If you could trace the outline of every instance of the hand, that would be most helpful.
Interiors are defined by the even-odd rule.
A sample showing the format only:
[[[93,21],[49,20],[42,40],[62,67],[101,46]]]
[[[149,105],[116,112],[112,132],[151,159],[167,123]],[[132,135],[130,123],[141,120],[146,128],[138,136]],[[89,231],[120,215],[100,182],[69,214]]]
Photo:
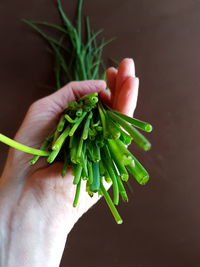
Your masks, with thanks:
[[[97,194],[92,198],[82,189],[78,206],[74,209],[72,205],[75,192],[75,187],[73,184],[73,178],[70,168],[63,179],[61,176],[62,163],[47,164],[44,158],[40,159],[34,166],[30,166],[28,162],[32,156],[10,148],[6,164],[0,182],[0,229],[3,229],[2,237],[4,241],[0,245],[1,255],[6,255],[2,260],[2,266],[59,266],[60,261],[68,233],[76,222],[99,198]],[[111,93],[106,92],[106,82],[99,80],[93,80],[77,82],[71,82],[56,92],[33,103],[29,109],[23,122],[16,135],[15,140],[30,146],[37,148],[57,123],[60,115],[68,102],[76,99],[86,94],[97,91],[102,99],[113,108],[130,116],[132,116],[136,106],[139,81],[135,76],[134,64],[132,59],[123,59],[119,65],[118,70],[112,67],[107,70],[107,85],[110,89]],[[83,189],[86,185],[82,183]]]

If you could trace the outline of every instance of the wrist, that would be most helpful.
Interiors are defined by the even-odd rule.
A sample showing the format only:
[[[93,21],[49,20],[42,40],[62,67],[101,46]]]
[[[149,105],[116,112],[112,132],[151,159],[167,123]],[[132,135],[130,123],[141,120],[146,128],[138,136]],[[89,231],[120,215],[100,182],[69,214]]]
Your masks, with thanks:
[[[27,218],[22,218],[16,215],[12,214],[9,221],[1,223],[0,238],[1,238],[0,251],[1,259],[0,266],[11,267],[19,266],[28,267],[44,267],[42,266],[50,267],[54,267],[59,266],[65,244],[67,237],[67,233],[63,226],[57,229],[51,225],[47,225],[45,221],[37,217],[31,221]],[[37,219],[39,222],[38,224]]]
[[[0,179],[0,240],[1,238],[0,247],[0,266],[11,267],[19,266],[30,267],[39,266],[54,267],[59,266],[68,233],[69,232],[66,226],[67,222],[65,218],[57,218],[60,216],[46,216],[44,209],[35,200],[34,194],[29,191],[29,193],[20,194],[24,185],[18,183],[16,184],[11,183],[5,176]]]

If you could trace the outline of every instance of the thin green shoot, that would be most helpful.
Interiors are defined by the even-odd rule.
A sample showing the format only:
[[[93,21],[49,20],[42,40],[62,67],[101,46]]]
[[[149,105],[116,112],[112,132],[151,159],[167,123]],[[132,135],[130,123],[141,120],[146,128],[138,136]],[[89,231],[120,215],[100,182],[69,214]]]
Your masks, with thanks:
[[[75,168],[75,174],[73,182],[73,184],[78,184],[81,178],[82,169],[83,169],[82,165],[81,164],[77,164],[74,168]]]
[[[38,149],[33,148],[25,145],[13,140],[6,136],[0,133],[0,142],[1,142],[11,147],[21,151],[24,152],[34,155],[43,156],[49,156],[50,152]]]
[[[78,203],[80,195],[81,187],[81,179],[80,179],[76,187],[76,191],[75,196],[73,203],[73,207],[76,207]]]
[[[149,141],[137,130],[123,119],[116,114],[112,112],[108,111],[107,112],[107,113],[114,121],[118,123],[130,134],[133,139],[140,147],[146,151],[150,149],[151,147],[151,145]]]
[[[102,182],[101,181],[100,187],[103,195],[114,217],[116,222],[118,223],[116,224],[122,224],[123,222],[123,221],[114,204],[109,194],[105,188]]]

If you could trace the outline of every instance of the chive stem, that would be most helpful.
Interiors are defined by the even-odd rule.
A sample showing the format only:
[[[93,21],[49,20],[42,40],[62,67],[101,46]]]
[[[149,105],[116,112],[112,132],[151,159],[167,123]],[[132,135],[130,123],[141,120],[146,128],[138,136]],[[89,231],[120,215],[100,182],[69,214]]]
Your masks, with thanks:
[[[77,164],[75,167],[75,174],[73,182],[73,184],[78,184],[81,178],[81,175],[83,167],[82,168],[81,164]]]
[[[121,141],[122,140],[116,140],[116,142],[119,148],[123,154],[127,157],[131,159],[126,165],[126,167],[128,170],[133,176],[137,181],[138,183],[142,185],[146,184],[149,179],[149,175],[145,168],[142,165],[132,154],[124,145]]]
[[[149,141],[136,129],[128,123],[123,119],[114,113],[107,111],[107,112],[112,119],[116,122],[120,124],[132,137],[135,142],[143,149],[146,151],[150,149],[151,147],[151,145]]]
[[[91,185],[90,186],[90,190],[93,192],[97,192],[99,190],[100,186],[100,175],[99,168],[99,164],[98,162],[94,162],[92,163],[93,177],[93,181]]]
[[[70,126],[67,126],[65,130],[63,132],[58,138],[53,145],[52,149],[54,150],[58,150],[58,149],[60,150],[64,142],[69,134],[70,130]]]
[[[119,176],[117,176],[117,180],[119,188],[119,191],[123,201],[129,202],[128,201],[128,197],[124,186],[122,181]]]
[[[0,142],[1,142],[9,146],[19,150],[23,152],[24,152],[35,155],[42,156],[49,156],[50,152],[38,149],[33,148],[25,145],[13,140],[2,134],[0,134]]]
[[[116,114],[120,117],[136,127],[138,127],[138,128],[147,132],[151,132],[153,129],[152,125],[146,122],[133,118],[130,117],[122,113],[118,112],[114,110],[110,110],[111,113],[115,113]]]
[[[55,130],[53,130],[48,137],[46,137],[42,144],[41,143],[40,150],[42,150],[47,149],[47,148],[49,145],[52,139],[53,139],[54,133]],[[39,160],[40,156],[36,155],[28,162],[32,165],[33,165]]]
[[[104,113],[102,109],[102,107],[99,102],[98,107],[99,113],[101,120],[101,121],[103,128],[103,132],[104,138],[107,138],[108,134],[107,130],[106,119]]]
[[[77,117],[74,119],[73,119],[67,114],[65,114],[65,119],[70,123],[76,123],[78,119],[78,117]]]
[[[112,201],[112,200],[109,194],[104,187],[102,182],[101,181],[100,187],[103,195],[107,203],[107,204],[109,207],[117,223],[118,224],[122,224],[123,222],[123,221],[114,204]]]
[[[78,119],[71,129],[69,133],[69,136],[72,136],[82,121],[86,115],[87,113],[85,110],[83,113]]]
[[[76,207],[77,206],[80,195],[81,187],[81,178],[76,186],[76,190],[75,197],[73,203],[73,207]]]
[[[114,140],[109,139],[108,142],[108,144],[111,155],[112,156],[118,170],[123,181],[127,181],[129,176],[128,177],[128,173],[123,163],[123,161],[121,155],[120,157],[121,153],[120,149],[118,149],[116,144]]]
[[[50,154],[47,159],[47,161],[49,164],[53,163],[53,162],[58,155],[58,154],[60,151],[60,149],[56,149],[58,150],[53,150]]]
[[[88,137],[88,133],[90,125],[90,121],[92,117],[93,113],[91,112],[89,113],[84,126],[83,133],[83,140],[86,140]]]
[[[64,115],[62,115],[57,127],[57,131],[60,132],[62,132],[65,124],[66,120]]]
[[[93,182],[93,175],[92,162],[90,161],[87,162],[88,172],[89,184],[91,185]]]
[[[103,163],[107,170],[109,175],[112,180],[113,188],[113,201],[115,205],[118,205],[119,201],[119,190],[117,180],[114,169],[115,167],[111,159],[108,154],[108,151],[107,146],[104,146],[102,149],[102,159]]]

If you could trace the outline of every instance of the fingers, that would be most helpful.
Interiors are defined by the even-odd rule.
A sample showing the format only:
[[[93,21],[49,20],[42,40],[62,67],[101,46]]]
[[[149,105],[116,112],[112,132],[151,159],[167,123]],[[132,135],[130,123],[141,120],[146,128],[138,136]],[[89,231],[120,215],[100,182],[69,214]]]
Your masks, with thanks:
[[[117,102],[116,103],[115,109],[116,109],[120,112],[132,117],[135,109],[136,107],[138,95],[139,81],[139,79],[138,78],[130,77],[126,79],[124,83],[120,89]]]
[[[111,92],[111,102],[114,103],[115,95],[116,95],[115,92],[116,82],[117,72],[118,72],[116,68],[112,67],[111,67],[107,69],[106,73],[107,85]]]
[[[135,77],[135,68],[133,59],[129,58],[124,58],[120,63],[118,69],[118,73],[116,78],[116,82],[115,94],[114,105],[115,107],[118,101],[120,92],[122,89],[123,84],[127,78],[131,77]]]

